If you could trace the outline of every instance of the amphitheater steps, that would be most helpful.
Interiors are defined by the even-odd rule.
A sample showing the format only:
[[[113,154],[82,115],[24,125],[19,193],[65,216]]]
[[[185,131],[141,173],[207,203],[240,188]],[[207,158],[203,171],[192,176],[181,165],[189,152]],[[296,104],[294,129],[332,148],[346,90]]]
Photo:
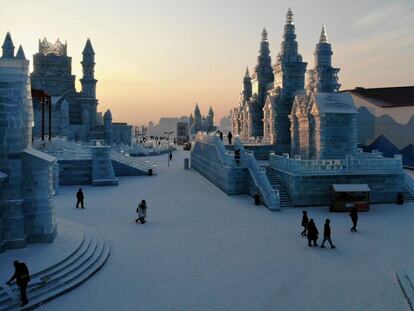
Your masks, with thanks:
[[[0,288],[0,311],[11,310],[32,310],[74,289],[90,278],[104,265],[110,254],[110,245],[100,237],[92,233],[85,233],[81,242],[78,246],[69,256],[57,263],[41,271],[32,274],[27,292],[29,303],[21,309],[17,285],[13,284],[11,288],[15,294],[13,298],[7,293],[3,287]]]

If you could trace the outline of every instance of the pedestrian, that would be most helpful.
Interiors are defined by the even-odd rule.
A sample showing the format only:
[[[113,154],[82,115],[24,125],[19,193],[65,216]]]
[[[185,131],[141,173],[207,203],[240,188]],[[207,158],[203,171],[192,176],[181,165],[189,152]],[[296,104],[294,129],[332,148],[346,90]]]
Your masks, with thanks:
[[[230,130],[227,137],[228,137],[228,144],[231,145],[232,143],[232,134]]]
[[[170,152],[169,155],[169,160],[172,161],[172,152]]]
[[[335,249],[335,247],[332,242],[331,237],[330,219],[326,219],[324,227],[324,236],[323,241],[321,245],[321,248],[325,248],[324,244],[326,240],[327,241],[328,241],[332,249]]]
[[[312,246],[311,243],[313,240],[313,246],[318,246],[317,241],[319,232],[315,224],[313,219],[310,219],[308,225],[308,230],[307,234],[308,240],[308,246]]]
[[[303,211],[302,221],[301,224],[304,229],[303,230],[301,233],[302,236],[307,236],[307,229],[309,220],[307,214],[307,212],[305,211]]]
[[[15,280],[20,290],[21,306],[28,304],[28,301],[26,292],[28,284],[30,280],[30,276],[29,271],[26,264],[24,262],[20,262],[16,260],[13,263],[15,270],[14,274],[6,284],[10,286],[11,282]]]
[[[223,141],[223,134],[220,130],[219,132],[220,140]]]
[[[82,189],[83,188],[79,188],[79,189],[76,195],[77,199],[76,209],[77,208],[79,207],[79,204],[81,204],[81,208],[84,209],[84,195]]]
[[[349,215],[351,218],[353,225],[352,229],[351,227],[351,232],[357,232],[357,228],[356,230],[358,219],[358,213],[356,207],[353,207],[351,210],[350,214]]]
[[[146,220],[146,212],[147,208],[146,201],[144,200],[142,200],[140,204],[138,206],[136,212],[137,210],[138,218],[136,219],[136,223],[138,223],[138,220],[141,224],[145,224]]]
[[[404,194],[402,192],[398,192],[397,197],[397,204],[399,205],[403,205],[404,203]]]

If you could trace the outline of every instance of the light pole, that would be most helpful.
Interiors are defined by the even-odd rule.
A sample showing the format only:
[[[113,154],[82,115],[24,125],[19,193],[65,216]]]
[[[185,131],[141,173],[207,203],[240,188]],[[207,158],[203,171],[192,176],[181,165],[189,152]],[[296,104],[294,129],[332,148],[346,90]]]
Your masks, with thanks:
[[[175,131],[171,131],[167,132],[164,132],[165,135],[167,135],[168,147],[168,166],[169,168],[170,160],[170,151],[171,153],[170,149],[169,140],[169,135],[173,134],[174,132]]]

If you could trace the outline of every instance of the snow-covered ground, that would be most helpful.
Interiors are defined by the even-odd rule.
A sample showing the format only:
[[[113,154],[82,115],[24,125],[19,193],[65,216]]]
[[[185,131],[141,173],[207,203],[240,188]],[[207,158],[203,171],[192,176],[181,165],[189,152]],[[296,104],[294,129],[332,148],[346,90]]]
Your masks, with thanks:
[[[62,187],[60,195],[55,198],[56,211],[59,218],[93,228],[112,243],[112,252],[107,264],[93,277],[77,289],[40,308],[39,310],[99,310],[103,311],[158,310],[385,310],[410,310],[395,276],[396,269],[414,269],[414,205],[394,206],[372,206],[371,212],[360,214],[359,231],[354,234],[350,232],[351,223],[348,214],[330,214],[325,207],[307,209],[322,233],[325,218],[331,218],[335,250],[308,247],[306,239],[300,236],[301,209],[272,212],[261,206],[255,206],[249,196],[227,196],[195,171],[183,169],[183,157],[189,157],[189,152],[177,151],[171,164],[167,168],[167,155],[158,156],[158,176],[120,178],[119,187],[83,187],[86,198],[86,210],[74,209],[76,187]],[[140,199],[146,199],[148,206],[148,224],[135,224],[135,209]]]

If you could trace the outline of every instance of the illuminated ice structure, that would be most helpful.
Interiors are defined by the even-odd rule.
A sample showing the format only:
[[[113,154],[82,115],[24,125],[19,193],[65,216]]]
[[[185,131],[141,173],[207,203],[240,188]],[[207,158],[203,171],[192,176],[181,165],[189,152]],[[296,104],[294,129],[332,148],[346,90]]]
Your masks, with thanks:
[[[256,158],[262,160],[269,160],[268,164],[261,163],[274,190],[278,190],[281,206],[298,206],[327,205],[330,201],[330,185],[335,184],[367,184],[370,188],[370,201],[374,203],[395,202],[398,192],[412,190],[413,181],[403,172],[401,156],[397,155],[393,158],[384,158],[380,152],[364,153],[357,148],[357,111],[351,96],[346,93],[339,93],[338,73],[339,69],[332,66],[332,48],[324,25],[314,53],[315,59],[314,69],[308,70],[308,82],[305,89],[306,64],[298,52],[292,11],[288,9],[281,50],[272,70],[266,29],[263,31],[260,52],[254,74],[250,77],[248,69],[243,80],[243,89],[239,106],[232,111],[232,133],[242,141],[243,147],[234,146],[234,149],[240,149],[242,154],[249,151],[243,148],[252,150]],[[218,172],[206,170],[200,157],[202,153],[195,150],[199,154],[195,157],[197,169],[211,180],[218,178]],[[198,137],[199,145],[205,145],[206,138]],[[227,147],[231,154],[233,147]]]
[[[25,57],[22,47],[20,46],[16,55],[10,33],[7,34],[2,47],[2,57],[0,57],[0,251],[10,248],[24,247],[28,243],[53,241],[57,231],[54,213],[53,198],[55,181],[54,178],[55,158],[39,151],[31,148],[32,134],[33,113],[29,72],[29,62]]]

